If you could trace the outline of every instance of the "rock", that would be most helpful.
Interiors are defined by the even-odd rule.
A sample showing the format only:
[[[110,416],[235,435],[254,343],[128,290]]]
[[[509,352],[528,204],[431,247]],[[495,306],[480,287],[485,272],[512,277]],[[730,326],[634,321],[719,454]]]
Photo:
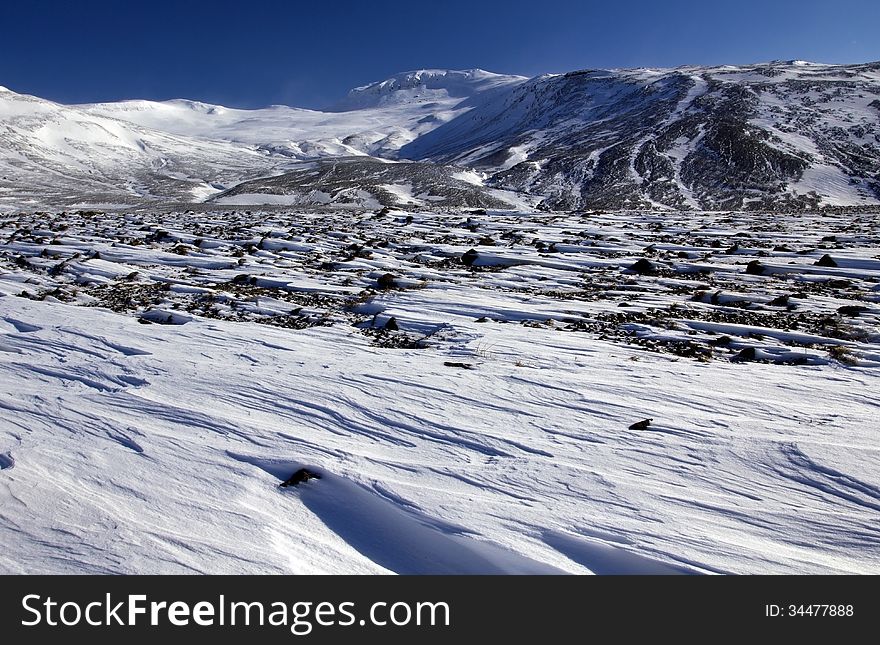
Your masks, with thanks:
[[[388,320],[385,324],[383,328],[388,331],[399,331],[399,327],[396,318],[392,316]]]
[[[648,428],[653,420],[652,418],[649,418],[632,424],[629,427],[630,430],[644,430]]]
[[[789,301],[790,295],[781,295],[771,300],[768,304],[771,306],[776,306],[785,307],[789,305]]]
[[[475,262],[479,255],[479,253],[474,249],[470,249],[460,257],[462,263],[470,267]]]
[[[656,264],[650,261],[645,258],[641,258],[629,267],[629,270],[642,274],[647,274],[656,273],[658,268]]]
[[[710,341],[710,344],[717,346],[727,346],[734,341],[730,336],[724,335]]]
[[[488,236],[484,236],[477,241],[478,245],[483,246],[495,246],[495,240]]]
[[[472,369],[473,365],[469,363],[448,361],[444,361],[443,365],[449,367],[455,367],[465,369]]]
[[[817,261],[814,264],[818,266],[826,267],[830,267],[834,268],[838,266],[837,262],[829,255],[825,254]]]
[[[858,305],[845,305],[847,306],[842,306],[837,309],[837,313],[844,316],[857,317],[863,313],[869,312],[871,310],[869,308],[864,306]]]
[[[311,479],[321,479],[321,475],[315,472],[302,468],[293,473],[290,478],[280,484],[280,487],[298,486],[298,484],[306,482]]]
[[[395,276],[390,273],[386,273],[377,278],[377,285],[380,289],[385,290],[391,289],[396,287]]]
[[[758,260],[751,260],[747,265],[746,269],[746,273],[752,275],[763,275],[765,268]]]
[[[755,347],[746,347],[739,352],[732,360],[741,361],[752,361],[756,360],[757,356],[757,352]]]

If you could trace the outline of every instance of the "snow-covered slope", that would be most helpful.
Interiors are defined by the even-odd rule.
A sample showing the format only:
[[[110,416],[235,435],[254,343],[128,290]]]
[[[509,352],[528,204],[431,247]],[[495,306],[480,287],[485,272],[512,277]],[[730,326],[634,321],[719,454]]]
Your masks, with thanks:
[[[189,100],[174,100],[165,102],[131,101],[76,106],[87,113],[105,116],[180,135],[252,144],[262,149],[301,159],[358,154],[369,154],[392,157],[398,148],[459,114],[464,108],[461,104],[466,99],[517,85],[528,79],[522,77],[498,75],[480,70],[459,71],[424,70],[400,74],[384,81],[353,90],[346,99],[329,112],[325,112],[280,106],[251,110],[236,109]]]
[[[683,573],[880,573],[880,473],[876,436],[880,314],[878,217],[842,215],[611,214],[309,213],[201,210],[167,213],[44,213],[0,219],[0,573]],[[322,476],[295,487],[278,486],[302,466]]]
[[[794,61],[739,67],[685,67],[672,70],[591,70],[538,77],[497,96],[402,148],[401,157],[462,163],[495,173],[495,183],[501,187],[544,195],[550,208],[605,207],[741,208],[766,209],[815,207],[826,204],[876,204],[880,198],[880,63],[835,67]]]
[[[200,139],[141,126],[130,122],[8,91],[0,92],[0,206],[8,200],[17,205],[70,205],[80,202],[138,203],[150,199],[197,201],[249,176],[269,173],[279,163],[252,147],[226,141]]]

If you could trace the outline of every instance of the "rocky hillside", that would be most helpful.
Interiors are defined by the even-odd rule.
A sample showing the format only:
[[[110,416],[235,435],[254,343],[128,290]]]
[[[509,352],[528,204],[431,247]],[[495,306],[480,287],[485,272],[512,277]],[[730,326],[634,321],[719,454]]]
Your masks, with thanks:
[[[660,70],[585,71],[538,77],[484,103],[403,147],[401,157],[461,163],[492,173],[492,185],[544,196],[544,205],[552,209],[646,207],[713,209],[773,209],[810,208],[826,204],[875,204],[880,196],[880,63],[849,66],[830,66],[792,61],[749,66]]]

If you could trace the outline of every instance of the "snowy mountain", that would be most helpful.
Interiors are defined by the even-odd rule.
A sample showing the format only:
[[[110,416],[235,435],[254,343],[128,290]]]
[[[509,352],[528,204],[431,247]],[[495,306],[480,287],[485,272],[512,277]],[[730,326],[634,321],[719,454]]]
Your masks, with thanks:
[[[388,79],[351,90],[346,98],[334,107],[334,111],[346,111],[402,105],[439,103],[443,104],[452,100],[455,105],[462,100],[480,95],[485,99],[487,96],[517,87],[527,81],[526,77],[496,74],[478,69],[462,71],[433,69],[407,72],[396,75]]]
[[[10,200],[19,205],[73,205],[80,202],[115,203],[135,203],[145,200],[199,201],[246,176],[263,175],[272,172],[277,162],[255,148],[231,141],[202,139],[143,126],[127,121],[5,90],[0,93],[0,205]]]
[[[407,160],[453,166],[480,178],[487,204],[502,191],[521,194],[508,203],[532,203],[551,210],[614,208],[801,210],[833,205],[880,204],[880,63],[842,66],[789,61],[747,66],[683,67],[674,69],[588,70],[526,79],[481,71],[418,70],[355,89],[328,112],[277,106],[256,110],[243,110],[185,100],[161,102],[142,101],[66,106],[4,90],[0,95],[0,207],[68,206],[79,203],[135,204],[145,200],[204,201],[243,182],[296,170],[300,161],[367,156],[380,160]],[[272,194],[270,181],[255,192],[236,189],[237,194]],[[296,192],[327,192],[317,183]],[[436,178],[460,172],[454,169],[431,174]],[[282,197],[291,182],[277,182]],[[305,200],[296,203],[318,205],[326,202]]]
[[[766,209],[815,207],[824,204],[877,204],[880,186],[880,64],[834,66],[795,62],[737,67],[581,71],[562,75],[538,77],[518,86],[403,147],[401,157],[460,163],[493,173],[494,185],[544,195],[548,208],[641,208]]]

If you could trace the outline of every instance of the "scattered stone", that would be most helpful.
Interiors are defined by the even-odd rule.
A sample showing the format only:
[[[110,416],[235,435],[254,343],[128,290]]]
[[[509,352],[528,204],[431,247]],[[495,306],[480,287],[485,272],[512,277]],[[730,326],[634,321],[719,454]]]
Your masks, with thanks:
[[[278,486],[283,487],[296,486],[307,481],[311,479],[321,479],[321,475],[315,472],[302,468],[293,473],[290,478],[283,482]]]
[[[746,347],[739,352],[732,360],[739,361],[755,361],[757,357],[757,351],[755,347]]]
[[[629,427],[630,430],[644,430],[648,428],[653,420],[652,418],[648,418],[641,421],[632,424]]]
[[[765,267],[757,260],[751,260],[747,265],[746,269],[746,273],[752,275],[764,275]]]
[[[818,266],[835,268],[839,266],[837,263],[829,254],[825,254],[817,261],[814,264]]]
[[[399,331],[399,327],[396,318],[396,317],[391,316],[385,324],[383,328],[388,331]]]

